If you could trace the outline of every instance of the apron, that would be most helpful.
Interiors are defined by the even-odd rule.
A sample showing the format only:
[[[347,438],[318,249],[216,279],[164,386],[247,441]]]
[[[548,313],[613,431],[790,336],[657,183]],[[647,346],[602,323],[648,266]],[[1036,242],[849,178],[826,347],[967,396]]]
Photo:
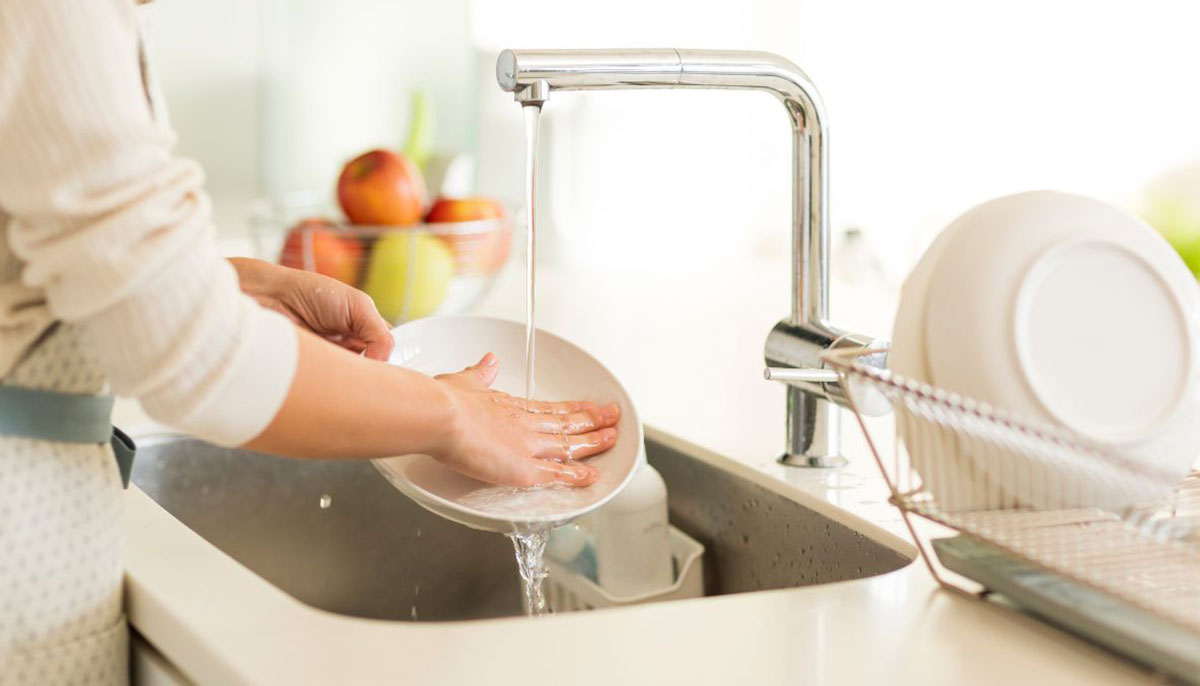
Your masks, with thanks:
[[[122,480],[128,480],[133,444],[117,431],[108,441],[110,400],[102,397],[108,388],[104,372],[90,353],[81,326],[54,322],[45,308],[15,308],[16,350],[25,349],[24,355],[0,381],[0,385],[36,391],[7,390],[7,409],[0,418],[0,686],[128,685],[129,643],[122,596],[124,543]],[[147,102],[157,123],[167,125],[158,84],[146,59],[149,15],[139,7],[140,63]],[[0,249],[0,285],[19,289],[19,261]],[[15,304],[33,300],[39,294],[20,291]],[[6,219],[0,212],[0,241]],[[12,358],[0,360],[6,369]]]
[[[128,682],[128,634],[122,606],[123,555],[123,480],[111,444],[66,442],[0,434],[0,686],[51,686],[85,684],[125,686]],[[65,323],[55,326],[9,373],[2,384],[61,393],[101,395],[106,389],[105,375],[89,352],[80,327]]]

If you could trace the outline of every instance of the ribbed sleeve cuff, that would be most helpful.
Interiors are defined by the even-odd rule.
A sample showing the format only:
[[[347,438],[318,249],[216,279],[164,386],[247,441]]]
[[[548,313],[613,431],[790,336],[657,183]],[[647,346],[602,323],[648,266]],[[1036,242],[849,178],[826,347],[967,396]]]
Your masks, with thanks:
[[[178,423],[179,428],[217,444],[228,446],[242,445],[262,433],[279,411],[288,393],[296,371],[298,356],[298,340],[294,325],[280,313],[251,306],[244,331],[239,332],[239,343],[227,369],[223,370],[222,377],[203,402]]]

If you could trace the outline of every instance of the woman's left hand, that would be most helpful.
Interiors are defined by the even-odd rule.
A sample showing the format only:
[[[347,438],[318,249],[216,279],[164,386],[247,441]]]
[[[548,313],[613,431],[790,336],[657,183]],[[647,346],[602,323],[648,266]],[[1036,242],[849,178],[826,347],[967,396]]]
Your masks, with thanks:
[[[242,291],[254,298],[262,306],[280,312],[301,326],[338,345],[376,360],[387,360],[394,344],[388,323],[382,318],[370,297],[363,292],[332,278],[319,274],[246,258],[230,258],[237,272]]]

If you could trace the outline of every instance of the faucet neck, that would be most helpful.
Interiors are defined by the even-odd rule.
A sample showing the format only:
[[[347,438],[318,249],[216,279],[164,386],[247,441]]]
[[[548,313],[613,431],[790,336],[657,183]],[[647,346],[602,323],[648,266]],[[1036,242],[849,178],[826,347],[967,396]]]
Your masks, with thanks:
[[[497,79],[502,89],[511,92],[522,105],[542,104],[553,90],[581,90],[647,88],[717,88],[760,90],[775,95],[787,110],[793,133],[792,251],[791,324],[824,324],[828,318],[828,140],[823,104],[812,81],[794,63],[767,52],[670,49],[639,50],[504,50],[497,60]]]

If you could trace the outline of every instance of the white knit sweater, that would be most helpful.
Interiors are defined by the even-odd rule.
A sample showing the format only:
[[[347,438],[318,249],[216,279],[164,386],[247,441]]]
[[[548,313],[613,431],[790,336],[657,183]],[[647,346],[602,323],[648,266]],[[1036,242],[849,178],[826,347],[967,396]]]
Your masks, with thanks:
[[[0,0],[0,235],[0,379],[32,342],[55,319],[83,324],[115,394],[136,396],[155,419],[228,446],[243,443],[261,432],[277,412],[294,376],[297,353],[296,331],[285,317],[262,309],[239,291],[235,271],[217,254],[202,171],[195,162],[173,156],[174,133],[152,115],[139,63],[139,41],[133,0]]]

